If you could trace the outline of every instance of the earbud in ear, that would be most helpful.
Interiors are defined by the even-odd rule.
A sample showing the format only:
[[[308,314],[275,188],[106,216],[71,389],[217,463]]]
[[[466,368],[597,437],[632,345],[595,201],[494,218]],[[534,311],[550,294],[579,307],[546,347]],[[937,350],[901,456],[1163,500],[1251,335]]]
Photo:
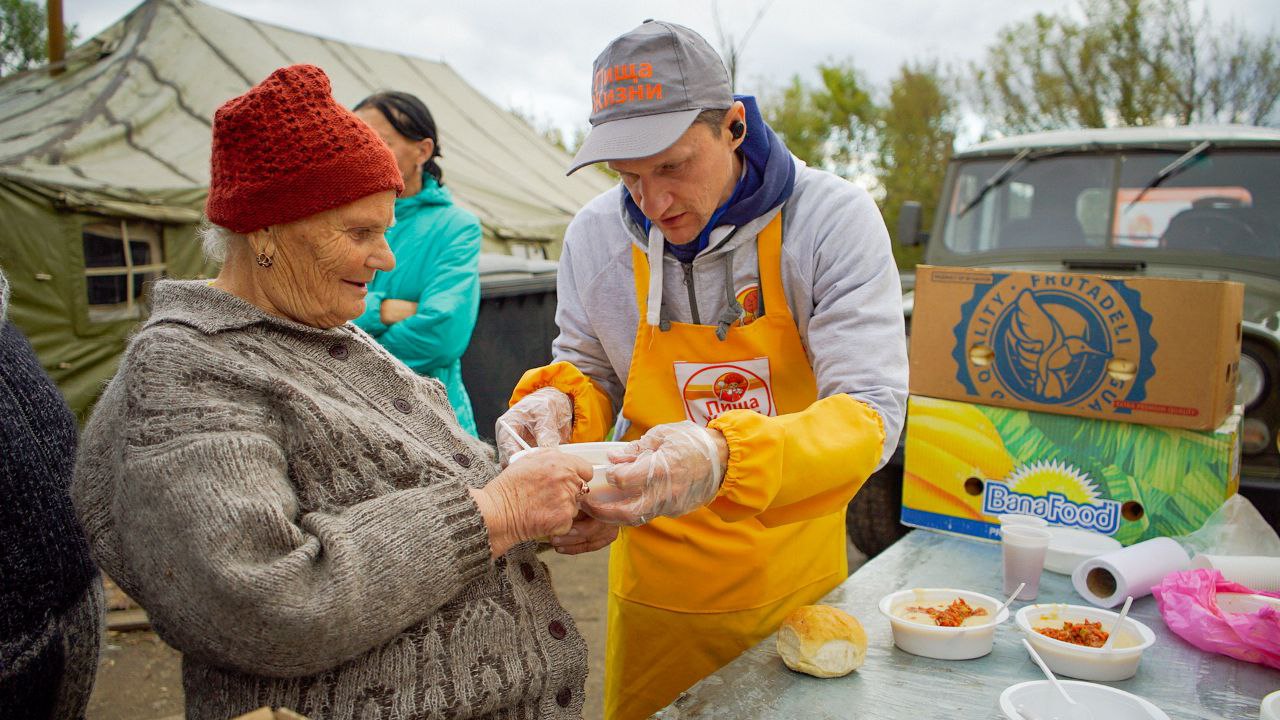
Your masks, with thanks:
[[[744,122],[740,121],[735,121],[731,124],[730,129],[731,135],[734,140],[741,139],[745,134],[746,129]]]

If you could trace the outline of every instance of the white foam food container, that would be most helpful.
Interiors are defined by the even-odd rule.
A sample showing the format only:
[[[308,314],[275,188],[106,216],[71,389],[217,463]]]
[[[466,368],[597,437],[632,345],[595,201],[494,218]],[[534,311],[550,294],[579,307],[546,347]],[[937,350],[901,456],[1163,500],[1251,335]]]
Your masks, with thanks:
[[[1260,712],[1260,720],[1280,720],[1280,689],[1264,697],[1261,703]]]
[[[879,603],[879,611],[890,620],[895,645],[906,652],[920,656],[946,660],[963,660],[981,657],[991,653],[996,628],[1009,617],[1008,609],[1003,609],[996,613],[1003,601],[986,595],[965,590],[948,588],[915,588],[892,593],[883,597]],[[987,609],[989,623],[960,627],[943,627],[910,621],[896,614],[907,606],[944,602],[949,603],[959,597],[972,607]]]
[[[1280,598],[1276,598],[1259,594],[1231,593],[1216,593],[1215,600],[1217,606],[1222,612],[1250,614],[1258,612],[1266,607],[1271,607],[1280,612]]]
[[[1079,529],[1055,526],[1045,528],[1051,533],[1050,543],[1045,557],[1045,569],[1060,574],[1071,575],[1078,565],[1089,559],[1121,548],[1122,544],[1110,536]]]
[[[1044,661],[1054,673],[1084,680],[1109,682],[1127,679],[1136,675],[1143,651],[1155,643],[1155,634],[1145,625],[1131,617],[1126,617],[1124,625],[1117,633],[1116,642],[1125,646],[1106,649],[1087,647],[1054,639],[1035,631],[1036,627],[1061,627],[1063,622],[1100,621],[1103,629],[1110,631],[1120,614],[1090,606],[1045,603],[1025,606],[1016,613],[1015,622]]]
[[[606,502],[621,498],[625,495],[609,484],[605,474],[610,463],[608,453],[619,451],[630,443],[622,442],[594,442],[585,443],[562,444],[554,449],[583,459],[592,464],[594,469],[592,480],[588,483],[593,499]],[[544,448],[531,448],[516,453],[510,457],[508,464],[514,464],[532,453],[544,450]]]
[[[1066,680],[1060,681],[1073,700],[1089,709],[1095,719],[1102,720],[1170,720],[1168,715],[1146,699],[1119,689],[1087,682]],[[1010,720],[1044,719],[1064,716],[1068,709],[1067,703],[1047,679],[1021,683],[1006,688],[999,697],[999,707],[1004,716]]]

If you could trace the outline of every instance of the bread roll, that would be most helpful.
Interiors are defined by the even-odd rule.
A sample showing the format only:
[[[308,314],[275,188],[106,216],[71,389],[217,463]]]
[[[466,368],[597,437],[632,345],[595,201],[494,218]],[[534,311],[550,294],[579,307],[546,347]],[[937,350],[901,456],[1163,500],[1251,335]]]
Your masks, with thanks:
[[[793,670],[822,678],[844,676],[860,667],[865,659],[867,640],[864,629],[856,618],[836,608],[823,605],[800,606],[786,617],[777,634],[777,648],[785,664]]]

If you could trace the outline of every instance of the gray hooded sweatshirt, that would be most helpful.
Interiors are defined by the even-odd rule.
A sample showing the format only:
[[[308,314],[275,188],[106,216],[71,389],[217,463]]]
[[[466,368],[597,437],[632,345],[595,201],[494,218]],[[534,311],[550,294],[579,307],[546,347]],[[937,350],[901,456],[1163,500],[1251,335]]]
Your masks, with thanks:
[[[883,219],[868,193],[833,174],[809,168],[796,158],[797,172],[793,195],[779,208],[783,214],[782,275],[785,293],[817,382],[819,399],[844,392],[878,411],[886,434],[881,465],[892,455],[904,421],[908,371],[900,282]],[[645,232],[630,219],[624,207],[625,189],[621,184],[597,196],[579,212],[567,229],[559,268],[557,322],[560,332],[553,345],[554,360],[571,363],[609,394],[615,410],[621,409],[638,323],[658,320],[639,316],[634,285],[631,248],[649,249]],[[778,207],[741,227],[717,227],[707,248],[687,267],[667,253],[663,255],[661,303],[650,293],[650,310],[662,306],[663,318],[676,322],[716,325],[731,305],[726,274],[732,268],[732,293],[759,282],[755,236],[773,219]]]

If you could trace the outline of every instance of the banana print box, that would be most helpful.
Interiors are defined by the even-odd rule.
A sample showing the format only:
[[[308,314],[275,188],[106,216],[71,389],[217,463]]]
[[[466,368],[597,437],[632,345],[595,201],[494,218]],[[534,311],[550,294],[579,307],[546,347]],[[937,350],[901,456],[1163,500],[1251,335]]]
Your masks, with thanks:
[[[1235,282],[1138,277],[1115,277],[1078,273],[1008,271],[920,266],[917,270],[913,315],[911,319],[910,388],[913,394],[1052,413],[1214,431],[1232,412],[1240,350],[1244,286]]]
[[[903,524],[990,539],[997,539],[999,513],[1035,514],[1056,525],[1081,528],[1109,535],[1126,545],[1159,536],[1181,535],[1199,529],[1211,513],[1236,492],[1239,482],[1239,414],[1234,414],[1216,431],[1201,431],[1098,420],[913,396],[909,397],[901,517]]]

